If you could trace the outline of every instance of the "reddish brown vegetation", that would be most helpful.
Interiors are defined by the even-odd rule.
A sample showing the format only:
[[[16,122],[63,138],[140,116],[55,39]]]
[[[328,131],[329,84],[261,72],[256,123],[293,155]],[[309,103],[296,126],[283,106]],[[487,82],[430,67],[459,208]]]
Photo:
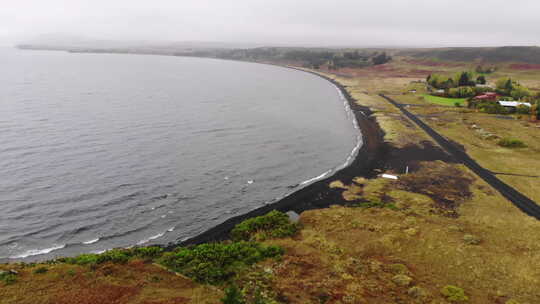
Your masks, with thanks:
[[[80,266],[65,264],[46,266],[49,270],[43,274],[35,274],[33,268],[20,268],[16,284],[3,286],[0,282],[0,304],[32,304],[36,303],[51,304],[171,304],[198,303],[217,303],[222,294],[197,284],[190,280],[176,275],[152,264],[145,263],[141,260],[135,260],[125,264],[114,264],[108,263],[97,266]]]
[[[463,66],[463,64],[458,63],[442,62],[429,60],[411,59],[405,59],[404,61],[407,63],[415,65],[425,66],[436,67],[456,67]]]
[[[512,64],[511,66],[510,64],[510,69],[517,70],[540,70],[540,64]]]

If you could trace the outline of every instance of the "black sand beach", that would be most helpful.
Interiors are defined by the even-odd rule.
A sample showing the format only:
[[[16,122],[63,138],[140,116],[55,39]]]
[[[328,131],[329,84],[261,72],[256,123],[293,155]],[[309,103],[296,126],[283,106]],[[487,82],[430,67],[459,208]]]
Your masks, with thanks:
[[[376,176],[377,170],[384,167],[388,153],[388,146],[384,142],[384,133],[372,115],[372,111],[367,107],[359,105],[356,101],[348,92],[344,86],[332,79],[316,73],[290,67],[296,70],[313,74],[333,83],[341,92],[346,99],[354,115],[359,127],[363,143],[356,156],[349,166],[338,171],[333,175],[313,183],[295,192],[280,200],[239,216],[234,217],[194,237],[175,244],[169,244],[168,247],[192,245],[223,240],[227,239],[230,231],[234,226],[247,219],[265,214],[273,210],[278,210],[284,212],[293,211],[299,214],[304,211],[308,210],[326,208],[332,205],[348,203],[343,199],[341,189],[332,189],[328,186],[331,181],[338,180],[348,183],[355,177],[359,176],[368,178]]]

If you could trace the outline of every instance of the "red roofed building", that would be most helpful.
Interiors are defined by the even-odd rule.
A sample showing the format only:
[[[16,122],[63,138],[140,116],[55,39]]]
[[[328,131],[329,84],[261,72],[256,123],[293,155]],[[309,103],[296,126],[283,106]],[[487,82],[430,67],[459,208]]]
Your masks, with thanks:
[[[486,92],[488,93],[474,97],[474,99],[479,100],[485,100],[492,101],[496,101],[497,97],[501,95],[498,94],[493,92]]]

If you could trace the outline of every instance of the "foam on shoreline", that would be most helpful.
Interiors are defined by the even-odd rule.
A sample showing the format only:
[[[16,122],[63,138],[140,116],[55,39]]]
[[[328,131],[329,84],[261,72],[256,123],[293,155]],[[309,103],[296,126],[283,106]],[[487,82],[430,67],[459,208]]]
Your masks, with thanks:
[[[64,244],[60,245],[56,245],[52,247],[41,249],[31,249],[17,255],[8,258],[13,259],[19,259],[26,258],[32,256],[41,255],[49,253],[54,251],[57,250],[65,248],[67,246]]]

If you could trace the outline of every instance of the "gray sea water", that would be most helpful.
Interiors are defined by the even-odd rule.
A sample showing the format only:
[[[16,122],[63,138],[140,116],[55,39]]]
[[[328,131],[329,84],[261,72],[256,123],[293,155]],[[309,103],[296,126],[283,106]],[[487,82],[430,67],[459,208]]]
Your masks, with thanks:
[[[91,54],[0,49],[0,260],[26,258],[43,259],[86,252],[100,252],[111,248],[156,243],[163,244],[193,236],[233,216],[247,212],[294,191],[318,177],[344,165],[359,142],[358,133],[338,91],[331,83],[307,73],[266,65],[207,59],[158,56]]]

